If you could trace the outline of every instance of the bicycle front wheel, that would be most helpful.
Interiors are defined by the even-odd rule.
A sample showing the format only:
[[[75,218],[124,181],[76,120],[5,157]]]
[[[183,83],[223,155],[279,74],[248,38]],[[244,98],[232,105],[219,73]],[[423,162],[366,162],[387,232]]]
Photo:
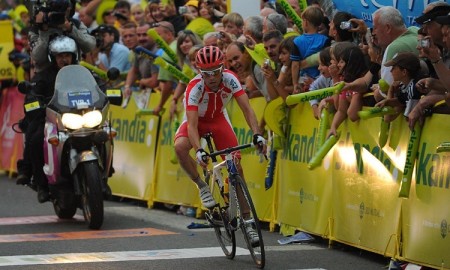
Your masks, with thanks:
[[[239,202],[239,225],[242,232],[244,236],[245,241],[252,257],[258,268],[262,269],[265,265],[265,252],[262,234],[260,225],[254,205],[248,189],[243,179],[238,175],[234,175],[237,194],[241,193]]]
[[[220,194],[220,189],[216,181],[215,183],[215,191],[214,197],[218,205],[213,209],[209,211],[210,222],[213,226],[214,230],[220,246],[228,259],[234,259],[236,251],[236,246],[235,231],[231,228],[228,215],[228,205]]]

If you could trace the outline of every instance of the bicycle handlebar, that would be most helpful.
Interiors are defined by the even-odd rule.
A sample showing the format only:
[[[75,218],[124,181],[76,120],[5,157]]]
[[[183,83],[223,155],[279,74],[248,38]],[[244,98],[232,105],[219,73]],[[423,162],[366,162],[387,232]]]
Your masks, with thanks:
[[[247,148],[254,146],[254,144],[253,143],[249,143],[247,144],[240,145],[233,147],[227,148],[222,150],[211,153],[209,155],[211,158],[220,155],[225,154],[229,154],[238,150],[244,149]]]

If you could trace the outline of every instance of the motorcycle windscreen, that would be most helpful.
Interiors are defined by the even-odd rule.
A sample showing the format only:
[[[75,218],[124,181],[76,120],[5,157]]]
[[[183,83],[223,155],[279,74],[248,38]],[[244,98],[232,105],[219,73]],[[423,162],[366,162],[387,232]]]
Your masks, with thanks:
[[[70,65],[64,67],[58,72],[55,83],[55,89],[54,94],[49,104],[52,108],[61,113],[73,112],[75,111],[88,109],[100,109],[104,107],[108,101],[106,96],[99,88],[96,81],[88,69],[80,65]]]

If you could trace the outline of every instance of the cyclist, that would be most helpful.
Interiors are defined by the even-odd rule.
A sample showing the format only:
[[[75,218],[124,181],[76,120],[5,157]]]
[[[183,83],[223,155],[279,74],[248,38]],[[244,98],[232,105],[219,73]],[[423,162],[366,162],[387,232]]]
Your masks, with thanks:
[[[185,108],[184,118],[175,136],[174,145],[177,157],[181,166],[198,187],[203,206],[207,208],[215,207],[216,203],[206,182],[202,180],[198,172],[196,162],[188,153],[193,147],[196,152],[197,163],[206,168],[209,158],[208,153],[200,146],[200,137],[211,131],[216,148],[219,150],[239,145],[231,124],[225,107],[231,98],[235,98],[244,115],[247,122],[253,133],[253,142],[260,152],[265,152],[265,140],[260,133],[256,116],[250,105],[249,100],[236,75],[232,72],[224,68],[222,51],[218,47],[212,46],[206,46],[198,51],[196,58],[196,66],[199,70],[199,74],[191,80],[187,86],[183,103]],[[254,243],[259,241],[257,233],[249,225],[247,232]],[[242,175],[242,168],[238,164],[238,170]],[[238,152],[236,157],[241,158]]]

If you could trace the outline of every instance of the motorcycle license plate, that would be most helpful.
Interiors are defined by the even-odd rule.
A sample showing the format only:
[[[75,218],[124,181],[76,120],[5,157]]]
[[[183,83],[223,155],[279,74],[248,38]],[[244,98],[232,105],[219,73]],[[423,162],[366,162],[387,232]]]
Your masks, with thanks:
[[[82,91],[78,92],[69,92],[68,94],[69,106],[72,108],[82,109],[87,108],[92,105],[92,96],[90,91]]]

